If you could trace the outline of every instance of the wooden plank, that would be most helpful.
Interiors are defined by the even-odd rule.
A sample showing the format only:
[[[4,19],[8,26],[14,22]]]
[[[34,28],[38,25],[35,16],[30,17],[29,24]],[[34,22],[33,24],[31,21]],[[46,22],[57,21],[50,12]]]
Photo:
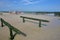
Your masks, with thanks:
[[[48,22],[50,21],[46,20],[34,18],[22,16],[19,17],[23,18],[23,24],[25,22],[25,18],[28,19],[36,20],[39,21],[39,27],[41,27],[41,22],[43,21],[44,22]]]
[[[14,27],[10,24],[2,19],[3,23],[7,26],[8,26],[9,29],[11,29],[18,34],[21,34],[25,36],[27,35],[16,28]]]
[[[48,22],[50,21],[47,20],[40,19],[28,17],[20,16],[22,18],[30,19],[39,21]]]

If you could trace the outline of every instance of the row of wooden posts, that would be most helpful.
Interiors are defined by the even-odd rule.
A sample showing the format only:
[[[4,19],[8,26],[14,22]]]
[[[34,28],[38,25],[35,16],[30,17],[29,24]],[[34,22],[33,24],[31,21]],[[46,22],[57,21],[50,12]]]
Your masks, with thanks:
[[[23,36],[27,36],[27,35],[16,28],[14,27],[3,19],[1,17],[0,19],[1,23],[1,27],[4,27],[5,24],[9,29],[10,31],[10,40],[13,40],[17,33],[18,34],[22,34]],[[16,34],[13,34],[13,30],[15,33]]]

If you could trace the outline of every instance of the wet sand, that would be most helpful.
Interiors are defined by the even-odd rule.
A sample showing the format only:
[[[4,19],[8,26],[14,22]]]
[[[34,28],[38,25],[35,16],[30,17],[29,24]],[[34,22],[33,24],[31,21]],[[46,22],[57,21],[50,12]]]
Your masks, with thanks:
[[[25,33],[27,36],[25,38],[24,36],[20,34],[19,36],[18,33],[14,39],[15,40],[60,40],[60,19],[59,21],[60,17],[49,16],[45,15],[40,15],[26,14],[18,14],[20,15],[12,14],[2,14],[4,15],[0,15],[0,17],[4,19],[6,21],[12,25],[16,28]],[[2,28],[0,23],[0,40],[9,40],[10,35],[9,34],[9,30],[7,26],[5,26]],[[26,19],[26,22],[25,23],[21,22],[23,21],[22,18],[20,18],[21,15],[26,16],[33,17],[34,18],[45,19],[51,21],[49,23],[43,22],[42,23],[42,27],[39,28],[39,25],[38,27],[39,23],[38,21]]]

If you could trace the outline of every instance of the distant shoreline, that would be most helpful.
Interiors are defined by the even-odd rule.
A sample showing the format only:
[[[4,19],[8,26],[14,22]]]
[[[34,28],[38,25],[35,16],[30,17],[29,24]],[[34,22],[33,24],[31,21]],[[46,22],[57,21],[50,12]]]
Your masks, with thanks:
[[[60,16],[60,12],[38,12],[26,11],[0,11],[0,13],[12,13],[19,14],[17,13],[21,14],[19,13],[30,14],[37,14],[35,15],[44,14],[56,16]]]

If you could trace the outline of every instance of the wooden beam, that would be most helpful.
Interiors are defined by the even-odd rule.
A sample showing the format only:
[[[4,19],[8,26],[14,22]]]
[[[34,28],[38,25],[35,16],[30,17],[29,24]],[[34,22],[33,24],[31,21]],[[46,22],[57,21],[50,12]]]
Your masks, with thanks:
[[[1,25],[3,26],[4,23],[9,29],[10,31],[10,39],[13,40],[17,33],[18,34],[23,34],[21,35],[25,36],[27,35],[16,28],[12,26],[12,25],[5,21],[1,18],[1,23],[2,21]],[[16,34],[13,34],[13,30],[15,33]]]
[[[23,18],[23,24],[25,22],[25,18],[28,19],[36,20],[39,21],[39,27],[41,27],[41,22],[48,22],[50,21],[46,20],[34,18],[22,16],[19,17]]]
[[[34,18],[22,16],[19,17],[29,19],[40,21],[46,22],[50,22],[47,20],[46,20]]]

